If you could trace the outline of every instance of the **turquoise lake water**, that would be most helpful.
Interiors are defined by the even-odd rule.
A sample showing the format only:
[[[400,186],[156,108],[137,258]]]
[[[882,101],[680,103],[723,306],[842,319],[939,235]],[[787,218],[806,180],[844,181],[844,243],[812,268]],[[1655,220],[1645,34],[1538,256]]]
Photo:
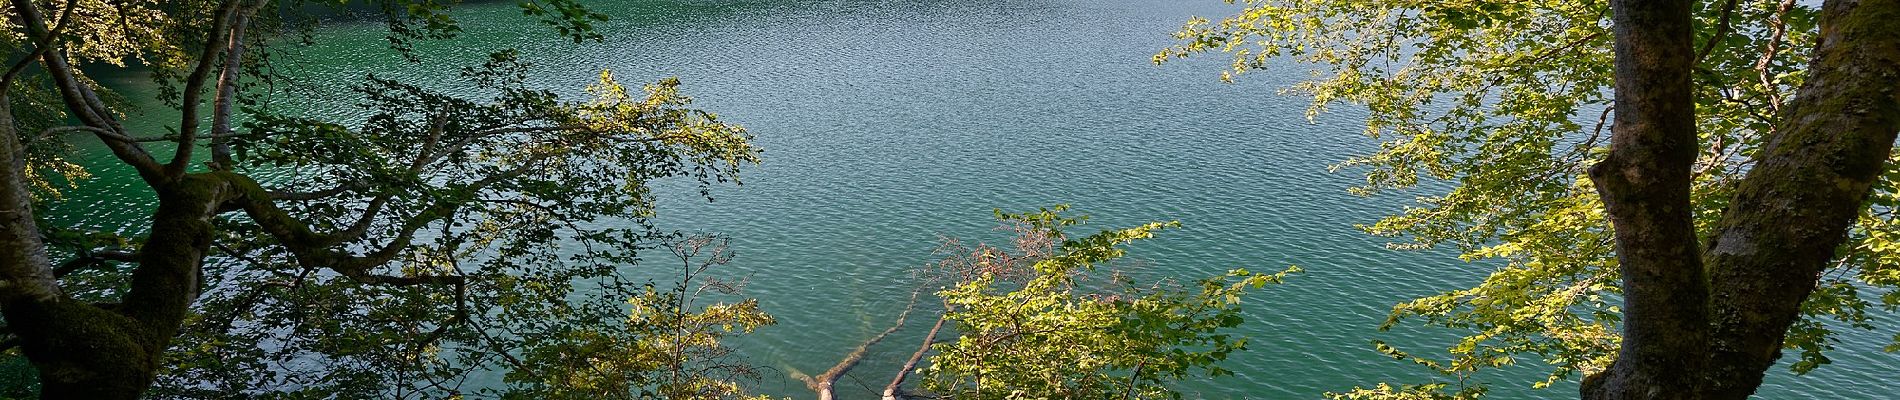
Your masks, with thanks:
[[[352,99],[335,82],[357,82],[365,73],[446,86],[458,66],[476,64],[489,52],[513,43],[537,64],[538,83],[574,94],[607,68],[628,84],[677,75],[700,105],[756,133],[767,162],[744,175],[744,186],[717,188],[710,204],[684,185],[663,185],[662,228],[729,234],[738,257],[725,274],[750,277],[747,291],[781,322],[735,343],[749,361],[772,369],[756,388],[764,393],[810,399],[811,393],[784,372],[820,373],[865,339],[890,326],[913,288],[909,270],[930,261],[941,237],[997,240],[991,209],[1022,210],[1063,203],[1095,216],[1094,225],[1115,227],[1156,220],[1179,220],[1186,226],[1134,247],[1139,274],[1194,279],[1236,267],[1270,271],[1297,264],[1309,271],[1245,300],[1252,347],[1226,364],[1239,376],[1182,384],[1190,398],[1310,398],[1377,382],[1416,383],[1431,377],[1429,371],[1381,356],[1368,343],[1375,338],[1421,354],[1447,346],[1459,332],[1408,325],[1387,333],[1375,329],[1395,302],[1476,283],[1494,266],[1461,262],[1449,251],[1397,252],[1352,228],[1405,205],[1411,194],[1360,199],[1344,190],[1361,179],[1351,172],[1327,173],[1327,165],[1371,148],[1351,106],[1307,121],[1305,99],[1276,95],[1277,90],[1306,75],[1306,68],[1291,65],[1230,84],[1219,83],[1222,55],[1155,66],[1148,59],[1190,15],[1225,16],[1237,8],[1214,0],[919,0],[911,1],[707,1],[611,2],[594,6],[617,19],[603,26],[606,43],[574,45],[516,17],[510,4],[472,4],[463,10],[467,40],[422,45],[423,64],[408,64],[384,50],[374,25],[344,24],[319,32],[320,44],[282,62],[292,74],[321,86],[336,85],[338,96],[296,99],[316,114],[348,118]],[[1760,399],[1875,399],[1896,397],[1900,359],[1879,351],[1890,331],[1852,332],[1832,356],[1836,363],[1800,378],[1782,368],[1771,372]],[[865,363],[839,383],[841,399],[870,398],[880,389],[930,326],[914,317],[896,336],[871,349]],[[1575,398],[1575,383],[1532,391],[1541,362],[1526,357],[1517,368],[1476,378],[1494,384],[1494,398]],[[84,196],[54,209],[105,225],[142,218],[147,210],[123,205],[136,199]],[[85,190],[132,187],[107,170]],[[667,273],[631,267],[630,274],[665,281]]]

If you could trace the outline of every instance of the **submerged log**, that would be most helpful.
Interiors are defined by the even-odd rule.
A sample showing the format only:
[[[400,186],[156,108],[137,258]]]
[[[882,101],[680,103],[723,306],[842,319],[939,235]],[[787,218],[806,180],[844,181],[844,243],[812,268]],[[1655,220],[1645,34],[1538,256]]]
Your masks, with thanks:
[[[923,292],[920,288],[912,293],[909,303],[890,327],[859,345],[841,361],[825,372],[815,377],[805,375],[794,372],[794,378],[804,381],[810,389],[817,393],[820,400],[834,400],[834,387],[837,379],[859,364],[870,347],[878,343],[903,326],[909,314],[914,310],[917,298]]]
[[[906,362],[901,368],[891,382],[887,385],[882,394],[882,400],[899,400],[901,386],[911,371],[915,370],[917,364],[935,342],[936,337],[947,319],[947,314],[940,314],[936,322],[923,340],[919,348]]]

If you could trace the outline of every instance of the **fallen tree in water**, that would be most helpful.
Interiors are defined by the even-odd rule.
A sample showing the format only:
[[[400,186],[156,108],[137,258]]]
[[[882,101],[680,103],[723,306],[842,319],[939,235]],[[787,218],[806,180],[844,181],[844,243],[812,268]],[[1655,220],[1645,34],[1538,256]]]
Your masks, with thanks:
[[[892,326],[862,343],[837,364],[823,373],[815,377],[792,371],[793,377],[802,381],[817,394],[820,400],[830,400],[834,398],[834,388],[836,380],[854,368],[860,363],[870,347],[880,342],[903,326],[908,316],[915,308],[917,298],[923,293],[921,287],[913,292],[906,307],[898,316]],[[900,371],[900,377],[904,374]]]
[[[1015,397],[1042,398],[1167,398],[1179,395],[1167,386],[1179,380],[1232,374],[1218,365],[1227,355],[1245,348],[1247,339],[1225,333],[1242,322],[1237,305],[1245,291],[1280,281],[1298,268],[1272,274],[1256,274],[1241,268],[1185,286],[1170,281],[1138,286],[1133,277],[1097,268],[1125,256],[1127,244],[1180,224],[1159,222],[1069,239],[1062,229],[1082,224],[1085,218],[1062,216],[1060,207],[1022,214],[997,214],[1005,229],[1015,233],[1012,250],[981,244],[967,248],[950,239],[938,253],[949,255],[921,272],[923,282],[953,282],[934,294],[943,300],[943,313],[880,395],[887,400],[906,397],[902,386],[913,371],[922,375],[922,390],[937,398],[980,399]],[[836,381],[859,365],[869,350],[901,328],[914,311],[922,289],[916,291],[893,325],[862,343],[828,371],[815,377],[792,372],[823,400],[834,399]],[[955,323],[956,339],[938,341],[945,323]],[[935,351],[927,367],[917,368],[926,354]]]
[[[927,352],[931,349],[936,337],[947,320],[947,315],[940,315],[931,329],[926,335],[918,349],[903,365],[893,379],[885,388],[881,396],[882,400],[897,400],[902,394],[902,385],[910,372],[914,371],[918,363]]]

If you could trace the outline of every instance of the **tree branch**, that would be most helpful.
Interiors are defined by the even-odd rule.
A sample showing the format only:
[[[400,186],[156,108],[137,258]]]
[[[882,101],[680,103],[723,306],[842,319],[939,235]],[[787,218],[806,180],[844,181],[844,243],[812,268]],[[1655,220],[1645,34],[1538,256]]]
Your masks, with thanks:
[[[286,200],[297,201],[316,200],[323,199],[339,195],[351,191],[365,189],[367,185],[359,181],[344,182],[333,188],[308,192],[270,191],[266,194],[273,200]]]
[[[475,201],[477,194],[491,185],[517,177],[535,169],[543,157],[536,157],[525,161],[513,169],[445,191],[464,195],[441,198],[410,217],[398,228],[395,236],[378,248],[360,256],[330,247],[356,239],[361,234],[348,231],[325,235],[311,231],[307,224],[289,215],[272,203],[273,198],[248,178],[233,174],[227,175],[249,195],[233,199],[238,207],[246,211],[253,221],[274,237],[305,265],[325,267],[361,282],[398,285],[435,284],[453,283],[458,277],[404,277],[373,275],[369,270],[393,260],[410,245],[416,232],[433,223],[450,217],[465,203]]]
[[[62,277],[86,268],[92,268],[102,265],[108,261],[134,263],[138,261],[138,253],[129,251],[115,249],[96,251],[83,250],[79,256],[62,264],[54,270],[54,277]]]
[[[1738,2],[1737,0],[1726,0],[1724,4],[1719,19],[1715,33],[1710,37],[1703,48],[1697,52],[1694,58],[1694,63],[1698,64],[1710,54],[1717,46],[1723,42],[1725,37],[1731,29],[1731,17]]]
[[[1779,355],[1788,328],[1800,317],[1800,305],[1812,292],[1863,205],[1873,183],[1884,170],[1900,126],[1900,60],[1900,8],[1900,0],[1830,0],[1823,7],[1819,40],[1810,63],[1807,80],[1781,113],[1774,135],[1765,138],[1755,160],[1720,221],[1704,255],[1710,268],[1713,291],[1711,303],[1720,318],[1714,319],[1713,399],[1743,399],[1752,393]]]
[[[111,136],[126,137],[125,130],[86,84],[80,81],[73,67],[67,64],[60,51],[49,51],[42,52],[41,58],[46,70],[61,94],[62,99],[73,116],[86,124],[101,131],[117,133]],[[101,139],[117,158],[134,168],[148,185],[156,185],[169,180],[163,173],[161,166],[141,147],[134,143],[112,140],[106,135],[100,135]],[[52,36],[32,0],[11,0],[18,17],[26,28],[29,39],[38,38],[43,41]]]
[[[949,303],[945,303],[946,310],[939,317],[922,341],[917,351],[913,353],[901,367],[897,374],[885,388],[882,394],[882,400],[897,400],[902,391],[901,387],[911,371],[915,370],[917,364],[935,343],[935,339],[948,319],[948,311]]]
[[[54,42],[65,30],[77,5],[78,0],[69,0],[50,33],[36,43],[33,50],[20,60],[11,66],[0,78],[0,97],[4,97],[4,93],[10,92],[11,84],[15,78],[37,59],[54,47]]]
[[[227,170],[236,166],[227,138],[232,134],[230,123],[232,115],[232,104],[237,96],[237,87],[239,82],[244,51],[244,34],[248,27],[249,18],[263,5],[264,1],[253,1],[252,5],[243,8],[236,13],[235,20],[230,29],[230,36],[225,52],[225,62],[218,81],[216,94],[213,100],[214,106],[212,118],[212,161],[214,168]]]
[[[820,400],[830,400],[834,398],[834,385],[838,378],[842,376],[857,365],[868,351],[869,347],[876,344],[902,327],[909,314],[913,311],[917,300],[922,291],[922,286],[912,293],[909,303],[896,319],[892,326],[862,343],[837,364],[822,374],[816,377],[801,377],[807,384],[809,388],[816,391]]]
[[[61,126],[59,127],[52,127],[44,129],[27,140],[27,142],[36,142],[49,136],[63,132],[69,132],[80,131],[92,133],[99,135],[117,135],[109,131],[88,126]]]
[[[232,22],[236,17],[240,0],[224,0],[220,5],[216,15],[211,22],[211,35],[207,40],[192,71],[185,79],[182,94],[180,123],[176,149],[170,163],[165,165],[165,175],[175,177],[183,174],[194,150],[199,120],[198,114],[205,85],[213,66],[218,64],[219,55],[227,49],[227,38],[231,36],[232,30],[243,28],[233,26]]]
[[[1786,31],[1785,15],[1793,6],[1796,0],[1783,0],[1778,6],[1775,14],[1770,21],[1772,33],[1765,45],[1764,51],[1762,56],[1755,65],[1759,82],[1763,85],[1764,91],[1768,96],[1770,111],[1776,114],[1781,113],[1782,100],[1776,84],[1770,73],[1768,68],[1778,51]]]

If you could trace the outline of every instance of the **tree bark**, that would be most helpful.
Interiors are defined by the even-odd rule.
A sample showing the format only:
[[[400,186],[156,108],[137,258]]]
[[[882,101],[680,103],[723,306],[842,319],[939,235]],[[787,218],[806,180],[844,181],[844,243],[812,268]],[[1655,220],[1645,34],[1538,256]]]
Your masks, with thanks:
[[[1753,393],[1779,356],[1786,330],[1799,317],[1801,304],[1818,284],[1819,277],[1846,238],[1845,232],[1862,210],[1871,185],[1885,169],[1900,123],[1900,0],[1835,0],[1824,3],[1820,35],[1806,81],[1780,117],[1775,136],[1767,139],[1704,253],[1712,275],[1714,340],[1710,374],[1711,398],[1743,399]]]
[[[139,398],[154,378],[161,359],[162,345],[170,337],[160,338],[137,321],[115,312],[61,297],[52,300],[10,303],[4,309],[5,318],[21,339],[21,351],[38,371],[42,399],[89,399],[112,400]]]
[[[54,275],[33,210],[26,172],[26,151],[13,115],[9,93],[15,72],[10,70],[7,79],[0,85],[0,305],[21,301],[49,301],[62,295]],[[54,52],[36,48],[35,52],[48,53]]]
[[[43,300],[24,300],[7,303],[4,309],[6,320],[22,340],[22,351],[40,372],[43,399],[136,399],[145,391],[158,372],[165,350],[184,322],[189,307],[198,295],[203,258],[215,234],[211,219],[227,202],[246,192],[244,184],[251,182],[224,171],[189,175],[157,189],[160,204],[153,217],[150,236],[140,249],[140,257],[128,289],[118,306],[108,309],[62,297]]]
[[[1610,369],[1584,379],[1582,395],[1590,399],[1747,399],[1779,356],[1787,328],[1800,317],[1800,306],[1812,292],[1886,164],[1900,128],[1900,22],[1900,0],[1830,0],[1824,4],[1820,36],[1806,80],[1757,155],[1706,247],[1698,252],[1688,209],[1689,165],[1694,159],[1693,101],[1688,86],[1690,33],[1687,1],[1647,2],[1627,0],[1612,2],[1617,27],[1616,120],[1611,155],[1591,170],[1616,231],[1625,295],[1624,343]]]
[[[1691,80],[1693,45],[1690,0],[1614,0],[1615,72],[1614,120],[1611,150],[1606,159],[1589,170],[1615,230],[1616,250],[1623,280],[1625,322],[1622,348],[1609,370],[1584,382],[1584,397],[1602,399],[1691,399],[1698,393],[1702,382],[1695,372],[1702,369],[1705,358],[1692,355],[1705,353],[1708,341],[1706,278],[1701,264],[1690,204],[1691,169],[1698,151]]]

